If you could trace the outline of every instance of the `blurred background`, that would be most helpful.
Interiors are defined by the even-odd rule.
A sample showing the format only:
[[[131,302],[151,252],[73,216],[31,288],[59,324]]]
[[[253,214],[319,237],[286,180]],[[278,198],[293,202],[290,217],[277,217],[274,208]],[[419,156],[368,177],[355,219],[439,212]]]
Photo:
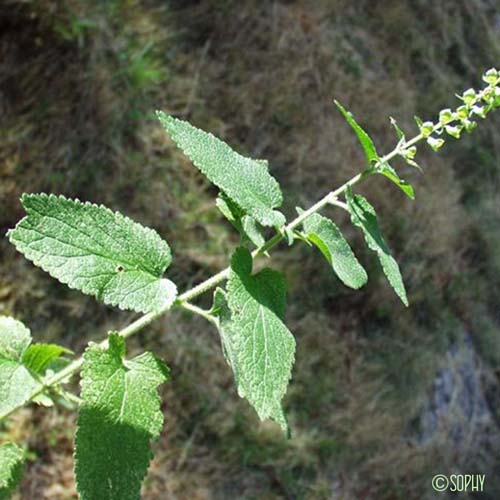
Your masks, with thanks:
[[[454,93],[480,84],[480,74],[500,61],[500,7],[497,0],[305,0],[301,1],[213,0],[2,0],[0,9],[0,221],[2,236],[24,215],[18,199],[22,192],[52,192],[102,203],[152,227],[171,243],[175,260],[168,274],[183,290],[225,267],[239,239],[214,205],[215,191],[169,140],[152,113],[161,108],[219,136],[245,155],[269,160],[272,174],[281,182],[285,195],[285,213],[292,217],[296,205],[307,206],[358,172],[363,164],[362,150],[331,101],[337,97],[372,135],[380,152],[390,152],[396,141],[388,119],[392,115],[410,136],[416,131],[412,115],[432,120],[440,109],[458,105]],[[500,197],[500,116],[493,115],[470,136],[450,141],[437,156],[423,145],[418,157],[425,174],[400,164],[402,176],[415,185],[417,198],[414,203],[383,177],[374,178],[360,188],[378,210],[383,230],[402,268],[412,307],[405,309],[386,282],[377,261],[340,211],[332,211],[370,274],[369,286],[357,293],[343,287],[316,251],[299,244],[275,250],[272,265],[286,275],[289,284],[287,322],[297,340],[297,359],[285,405],[295,437],[287,442],[273,423],[260,423],[250,406],[236,395],[231,373],[222,356],[217,333],[210,324],[176,311],[129,341],[129,354],[151,348],[171,365],[174,378],[163,390],[166,424],[143,489],[143,499],[409,499],[436,498],[429,484],[434,473],[486,473],[484,498],[500,498],[500,432]],[[0,243],[0,314],[15,315],[31,328],[36,341],[58,341],[80,354],[89,340],[101,339],[105,330],[126,325],[135,315],[112,310],[56,282],[23,258],[3,237]],[[18,499],[75,499],[72,454],[75,414],[60,408],[26,408],[0,429],[0,438],[27,443],[30,457]]]

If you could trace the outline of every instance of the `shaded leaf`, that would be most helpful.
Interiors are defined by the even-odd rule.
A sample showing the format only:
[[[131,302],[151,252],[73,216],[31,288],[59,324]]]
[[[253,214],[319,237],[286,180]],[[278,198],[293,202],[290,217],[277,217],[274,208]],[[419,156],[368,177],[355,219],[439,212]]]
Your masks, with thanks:
[[[264,226],[282,227],[286,220],[280,211],[273,210],[282,204],[282,195],[278,182],[270,175],[265,161],[247,158],[232,150],[228,145],[211,134],[196,128],[186,121],[177,119],[158,110],[157,115],[165,129],[177,145],[201,172],[247,214]]]
[[[28,347],[24,353],[22,360],[22,363],[33,372],[39,374],[43,374],[48,365],[54,361],[57,358],[64,354],[72,354],[72,352],[62,346],[54,344],[37,343]]]
[[[221,192],[216,200],[216,205],[222,213],[231,223],[235,227],[242,237],[243,241],[249,240],[258,248],[266,242],[257,221],[255,219],[248,215],[229,198],[225,194]]]
[[[221,337],[226,358],[233,370],[239,395],[246,398],[256,410],[261,420],[271,418],[279,423],[284,430],[289,430],[281,405],[281,401],[286,391],[291,374],[295,350],[295,340],[283,322],[286,292],[285,282],[281,274],[270,269],[265,269],[252,276],[252,257],[247,249],[239,247],[231,260],[231,271],[225,296],[220,290],[215,296],[218,302]]]
[[[399,267],[392,255],[380,231],[376,213],[374,209],[365,198],[360,195],[353,194],[352,189],[348,188],[346,192],[346,197],[353,224],[362,230],[367,246],[377,254],[385,274],[392,287],[405,305],[408,306],[408,302],[404,285]]]
[[[312,214],[303,222],[303,226],[307,239],[318,248],[332,267],[334,271],[343,283],[351,288],[358,289],[367,283],[367,274],[353,253],[351,248],[339,229],[331,220],[318,214]]]
[[[108,349],[96,345],[89,347],[85,353],[82,371],[81,392],[82,403],[80,408],[75,443],[75,469],[78,491],[82,500],[139,500],[141,483],[145,476],[152,456],[150,442],[159,436],[163,425],[163,419],[157,387],[168,379],[168,367],[148,352],[129,360],[125,360],[125,340],[117,334],[110,334]]]
[[[141,312],[147,312],[168,307],[174,301],[177,292],[174,283],[161,277],[171,262],[171,253],[168,245],[156,232],[104,207],[52,195],[33,194],[23,196],[21,200],[27,214],[9,234],[9,239],[25,257],[57,279],[70,287],[96,297],[106,304]]]

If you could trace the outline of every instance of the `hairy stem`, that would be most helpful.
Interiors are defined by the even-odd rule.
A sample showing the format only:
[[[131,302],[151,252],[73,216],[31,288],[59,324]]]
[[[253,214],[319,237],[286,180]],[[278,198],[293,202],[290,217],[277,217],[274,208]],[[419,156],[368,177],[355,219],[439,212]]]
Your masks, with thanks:
[[[373,173],[374,168],[389,161],[400,154],[404,150],[414,145],[423,139],[423,135],[419,134],[412,139],[402,144],[398,144],[395,149],[381,159],[371,168],[355,176],[338,188],[328,193],[308,209],[303,212],[287,225],[283,231],[278,232],[259,248],[253,251],[252,255],[254,258],[269,251],[284,239],[286,232],[292,231],[299,226],[309,216],[316,213],[329,204],[343,205],[337,199],[347,188],[356,184]],[[229,266],[206,280],[178,296],[173,306],[186,309],[199,315],[217,325],[217,320],[206,311],[188,302],[215,287],[227,279],[230,272]],[[83,363],[83,357],[79,357],[60,371],[45,378],[40,387],[33,391],[25,403],[4,414],[0,414],[0,420],[8,416],[25,404],[41,394],[48,388],[59,384],[68,382],[72,375],[79,371]],[[145,314],[118,332],[124,338],[130,337],[166,313],[170,308],[165,307],[156,311]],[[107,348],[108,342],[106,338],[99,345]]]

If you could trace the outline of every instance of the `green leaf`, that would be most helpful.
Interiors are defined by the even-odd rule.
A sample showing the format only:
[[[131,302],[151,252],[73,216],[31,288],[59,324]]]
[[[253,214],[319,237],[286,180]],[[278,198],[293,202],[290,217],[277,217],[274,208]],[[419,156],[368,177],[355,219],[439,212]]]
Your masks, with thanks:
[[[376,163],[379,159],[375,146],[371,138],[366,132],[355,120],[352,114],[345,109],[336,99],[335,103],[340,111],[344,117],[356,134],[357,137],[363,148],[368,165],[371,165],[372,163]]]
[[[40,389],[41,385],[33,376],[26,367],[19,363],[19,362],[0,357],[0,420],[16,408],[23,405],[28,402],[33,391]]]
[[[278,182],[268,173],[267,162],[247,158],[234,151],[225,143],[214,136],[195,127],[186,121],[179,120],[158,110],[157,115],[165,129],[177,145],[201,172],[247,214],[264,226],[282,227],[285,222],[284,215],[274,209],[282,204],[282,195]]]
[[[8,500],[21,479],[25,458],[24,450],[18,446],[12,443],[8,443],[0,445],[0,500]]]
[[[124,216],[104,207],[52,195],[32,194],[23,196],[21,200],[27,214],[9,234],[10,240],[20,252],[55,278],[73,288],[94,296],[106,304],[140,312],[148,312],[167,307],[172,304],[176,296],[176,288],[172,281],[160,278],[171,262],[171,253],[168,245],[154,230],[146,228]]]
[[[395,184],[411,199],[415,199],[414,189],[411,184],[400,178],[395,170],[388,164],[384,163],[385,164],[380,164],[376,171],[378,173],[383,175],[389,179]]]
[[[0,356],[6,357],[13,360],[20,360],[24,352],[31,342],[31,334],[29,329],[21,322],[11,317],[0,316]]]
[[[215,298],[219,313],[219,321],[224,352],[229,363],[233,370],[239,395],[246,398],[255,409],[261,420],[271,418],[279,423],[286,432],[288,428],[281,405],[281,401],[286,391],[291,374],[295,350],[295,340],[283,322],[286,293],[285,283],[281,274],[270,269],[265,269],[252,276],[252,257],[247,249],[241,247],[236,250],[231,261],[231,271],[227,286],[226,296],[219,290]]]
[[[24,353],[22,360],[23,364],[34,373],[43,374],[48,365],[63,354],[72,354],[71,351],[59,345],[53,344],[37,343],[28,347]]]
[[[262,233],[258,223],[255,219],[248,215],[244,215],[242,219],[242,223],[243,231],[247,238],[258,248],[259,248],[265,244],[265,239]]]
[[[21,360],[28,347],[31,342],[31,335],[29,329],[25,327],[22,323],[12,318],[6,317],[0,317],[0,420],[17,407],[27,402],[33,391],[42,387],[39,382],[22,363]]]
[[[360,228],[363,232],[366,244],[372,250],[377,253],[384,272],[389,282],[404,304],[408,307],[408,302],[406,292],[399,267],[392,255],[380,231],[376,213],[374,209],[362,195],[354,195],[351,188],[347,188],[346,197],[351,218],[354,225]]]
[[[391,124],[394,128],[399,141],[405,141],[405,134],[401,128],[399,126],[396,120],[392,117],[390,117],[390,120]]]
[[[30,330],[22,323],[12,318],[0,316],[0,419],[17,407],[28,402],[33,392],[43,388],[38,375],[42,375],[45,368],[62,354],[71,352],[63,347],[52,344],[38,344],[30,345],[32,340]],[[49,399],[41,393],[33,401],[44,403]]]
[[[243,241],[247,240],[253,243],[258,248],[264,244],[265,240],[257,221],[252,217],[248,215],[235,203],[231,199],[221,192],[216,200],[216,205],[222,213],[238,231],[242,237]]]
[[[82,403],[80,407],[75,444],[75,471],[78,491],[82,500],[136,500],[140,498],[141,483],[145,476],[152,456],[150,442],[159,436],[163,425],[163,419],[157,387],[169,378],[168,367],[148,352],[129,360],[125,360],[125,340],[114,332],[109,338],[109,349],[94,345],[85,351],[82,371],[81,392]]]
[[[303,222],[303,226],[307,239],[318,248],[332,267],[334,271],[343,283],[351,288],[358,289],[367,283],[367,274],[353,253],[351,248],[337,226],[329,219],[318,214],[312,214]]]

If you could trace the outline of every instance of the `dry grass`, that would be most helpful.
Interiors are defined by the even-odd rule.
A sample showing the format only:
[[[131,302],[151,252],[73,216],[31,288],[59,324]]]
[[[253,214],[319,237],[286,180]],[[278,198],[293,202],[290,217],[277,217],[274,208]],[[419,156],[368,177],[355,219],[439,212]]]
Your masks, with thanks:
[[[500,52],[494,0],[349,2],[324,0],[287,2],[226,1],[170,2],[115,0],[108,2],[11,0],[0,9],[1,154],[0,223],[5,230],[22,214],[16,198],[24,191],[48,190],[105,203],[157,229],[172,242],[175,255],[172,278],[184,288],[224,266],[237,241],[214,209],[212,189],[170,143],[151,116],[153,108],[166,108],[227,139],[242,152],[267,159],[287,194],[287,214],[358,172],[364,159],[354,138],[331,104],[333,95],[350,108],[384,151],[395,143],[387,118],[391,114],[408,130],[414,129],[411,118],[453,103],[453,92],[475,84],[481,71],[495,64]],[[470,139],[448,147],[440,156],[421,151],[426,174],[404,170],[417,189],[417,202],[409,202],[382,177],[361,188],[379,210],[384,230],[402,266],[412,307],[404,311],[344,215],[333,211],[370,273],[370,285],[356,295],[344,289],[327,271],[326,265],[306,247],[278,251],[274,265],[286,274],[290,287],[288,321],[298,341],[297,361],[286,405],[295,435],[288,443],[271,424],[259,424],[250,407],[236,396],[230,373],[222,358],[216,332],[200,320],[178,314],[160,321],[130,343],[130,350],[155,349],[173,368],[173,381],[164,391],[166,423],[144,490],[144,498],[212,499],[227,498],[353,498],[423,498],[438,464],[454,465],[445,447],[415,445],[410,424],[421,409],[442,356],[462,324],[472,331],[485,362],[499,373],[497,288],[489,285],[499,267],[497,227],[498,158],[497,117]],[[78,351],[108,327],[124,324],[128,319],[58,285],[16,255],[2,242],[0,309],[25,319],[39,339],[59,339]],[[21,498],[73,499],[71,438],[75,418],[65,410],[36,409],[21,412],[5,434],[27,444],[33,456],[21,487]],[[496,375],[488,381],[492,403],[498,400]],[[493,469],[499,456],[491,452],[485,466]]]

